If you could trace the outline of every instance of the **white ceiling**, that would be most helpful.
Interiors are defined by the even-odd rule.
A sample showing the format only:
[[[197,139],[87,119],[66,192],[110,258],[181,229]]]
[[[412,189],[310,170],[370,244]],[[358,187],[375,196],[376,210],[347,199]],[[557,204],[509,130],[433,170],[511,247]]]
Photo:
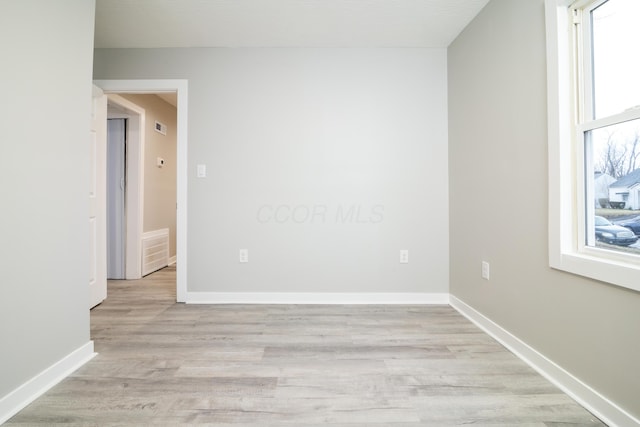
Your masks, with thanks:
[[[97,0],[96,15],[95,48],[210,47],[447,47],[489,0]]]

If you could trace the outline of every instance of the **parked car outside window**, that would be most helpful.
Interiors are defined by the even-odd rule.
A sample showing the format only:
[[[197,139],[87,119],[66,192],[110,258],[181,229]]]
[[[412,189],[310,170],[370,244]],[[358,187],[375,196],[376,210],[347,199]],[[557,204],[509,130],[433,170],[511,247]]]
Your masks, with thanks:
[[[640,216],[636,216],[636,217],[629,218],[615,222],[615,224],[626,228],[634,232],[635,235],[640,236]]]
[[[595,234],[596,240],[606,243],[622,246],[628,246],[635,243],[638,239],[635,233],[626,228],[619,225],[615,225],[605,218],[600,216],[595,216]]]

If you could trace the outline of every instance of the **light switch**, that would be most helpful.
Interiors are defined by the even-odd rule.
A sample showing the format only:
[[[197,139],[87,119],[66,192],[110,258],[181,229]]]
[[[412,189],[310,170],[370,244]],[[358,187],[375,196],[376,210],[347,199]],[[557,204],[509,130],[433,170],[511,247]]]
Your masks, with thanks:
[[[207,174],[206,169],[206,165],[204,164],[198,164],[197,167],[197,177],[200,178],[205,178]]]
[[[488,280],[490,279],[490,265],[488,262],[484,261],[482,261],[481,275],[483,279]]]

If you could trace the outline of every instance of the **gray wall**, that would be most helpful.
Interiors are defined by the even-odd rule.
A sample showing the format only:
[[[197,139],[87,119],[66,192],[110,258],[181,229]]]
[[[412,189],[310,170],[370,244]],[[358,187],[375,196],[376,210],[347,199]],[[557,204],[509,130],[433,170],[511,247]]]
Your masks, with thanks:
[[[189,291],[250,292],[448,292],[448,213],[446,97],[446,50],[419,49],[96,49],[93,75],[97,79],[131,79],[180,78],[189,80],[188,285]],[[208,178],[195,178],[196,164],[208,164]],[[410,264],[399,265],[399,249],[410,249]],[[239,248],[249,248],[249,264],[238,264]]]
[[[2,276],[0,290],[0,398],[89,341],[88,278],[89,274],[88,241],[88,166],[94,10],[94,2],[86,0],[15,0],[0,2],[0,49],[2,53],[0,79],[4,82],[3,101],[0,105],[1,152],[0,163],[1,200],[0,219],[0,257]]]
[[[451,293],[488,317],[636,416],[640,416],[640,338],[640,294],[550,269],[548,265],[547,217],[547,149],[545,29],[543,0],[492,0],[448,49],[449,103],[450,235],[450,263]],[[483,281],[480,276],[480,266],[482,259],[491,262],[491,281]]]

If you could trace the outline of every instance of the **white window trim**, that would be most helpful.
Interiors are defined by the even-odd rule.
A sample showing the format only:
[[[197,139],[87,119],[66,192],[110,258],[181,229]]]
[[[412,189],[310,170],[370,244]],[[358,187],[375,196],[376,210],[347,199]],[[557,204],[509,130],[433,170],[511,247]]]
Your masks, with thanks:
[[[554,268],[634,290],[640,292],[640,263],[631,256],[584,245],[584,232],[579,225],[584,219],[584,210],[578,207],[584,205],[584,194],[582,184],[578,182],[578,176],[583,176],[584,163],[578,160],[583,148],[583,143],[576,143],[575,111],[571,64],[574,53],[570,24],[569,5],[574,2],[570,0],[545,0],[546,12],[547,56],[549,193],[549,264]]]

